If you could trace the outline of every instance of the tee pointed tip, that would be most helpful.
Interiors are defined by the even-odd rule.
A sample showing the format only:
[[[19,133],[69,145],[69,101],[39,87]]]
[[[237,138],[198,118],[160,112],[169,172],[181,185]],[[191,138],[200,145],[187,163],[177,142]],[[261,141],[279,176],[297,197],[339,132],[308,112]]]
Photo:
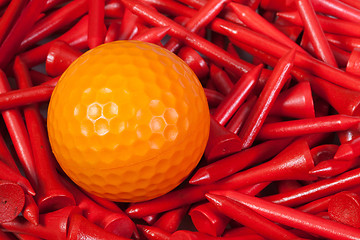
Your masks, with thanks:
[[[337,151],[334,156],[334,159],[339,160],[350,160],[352,158],[353,152],[352,148],[347,144],[342,144],[344,145],[340,145]]]
[[[318,177],[322,177],[327,175],[326,173],[332,170],[332,167],[325,161],[324,161],[320,163],[308,172],[310,173],[308,174]]]
[[[199,169],[189,181],[190,184],[200,185],[201,184],[207,184],[211,183],[211,178],[208,172],[204,169]]]
[[[208,201],[215,205],[216,206],[222,206],[222,203],[225,197],[220,195],[218,195],[211,193],[206,193],[205,195]]]

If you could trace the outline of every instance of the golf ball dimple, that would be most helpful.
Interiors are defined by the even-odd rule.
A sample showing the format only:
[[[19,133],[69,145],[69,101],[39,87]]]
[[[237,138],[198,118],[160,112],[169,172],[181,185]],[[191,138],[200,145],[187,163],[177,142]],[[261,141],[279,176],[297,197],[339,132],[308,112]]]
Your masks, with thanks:
[[[165,49],[152,44],[135,41],[117,41],[102,45],[87,52],[77,59],[62,75],[51,97],[48,112],[48,133],[53,152],[62,169],[75,183],[88,192],[114,201],[133,202],[151,199],[169,192],[181,183],[195,167],[203,154],[209,133],[210,117],[204,90],[196,76],[188,66],[179,58]]]

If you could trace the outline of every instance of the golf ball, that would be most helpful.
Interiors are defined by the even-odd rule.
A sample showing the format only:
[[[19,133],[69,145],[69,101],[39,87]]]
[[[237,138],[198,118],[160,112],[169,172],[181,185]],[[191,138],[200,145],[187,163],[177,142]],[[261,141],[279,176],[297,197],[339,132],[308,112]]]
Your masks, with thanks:
[[[169,192],[181,183],[197,165],[203,153],[209,134],[210,119],[207,101],[202,86],[194,73],[180,58],[165,49],[153,44],[136,41],[117,41],[98,46],[82,55],[64,72],[54,90],[49,105],[47,122],[49,138],[53,152],[59,164],[66,174],[79,186],[88,192],[117,202],[134,202],[148,200]]]

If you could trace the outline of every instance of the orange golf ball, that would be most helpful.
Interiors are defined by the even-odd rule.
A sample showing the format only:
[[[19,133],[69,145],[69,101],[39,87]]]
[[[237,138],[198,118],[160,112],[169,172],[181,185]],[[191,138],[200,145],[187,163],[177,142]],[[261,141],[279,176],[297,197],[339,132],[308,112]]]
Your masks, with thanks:
[[[65,173],[79,186],[88,192],[114,201],[125,202],[133,202],[147,200],[163,195],[178,186],[196,166],[201,158],[208,138],[210,120],[207,102],[202,86],[194,73],[182,60],[172,53],[156,45],[137,41],[117,41],[99,46],[80,56],[62,75],[51,97],[48,112],[48,133],[54,155]]]

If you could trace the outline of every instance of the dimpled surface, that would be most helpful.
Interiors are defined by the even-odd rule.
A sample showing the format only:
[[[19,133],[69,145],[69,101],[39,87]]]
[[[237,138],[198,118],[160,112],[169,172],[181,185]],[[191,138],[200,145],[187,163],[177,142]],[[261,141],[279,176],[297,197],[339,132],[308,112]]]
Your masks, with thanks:
[[[134,41],[118,41],[102,45],[89,51],[76,60],[63,74],[52,95],[48,111],[48,130],[50,142],[55,156],[65,173],[77,184],[88,192],[114,201],[133,202],[151,199],[164,194],[179,185],[195,167],[199,161],[206,145],[209,132],[209,111],[204,91],[196,76],[186,64],[175,55],[156,45]]]

